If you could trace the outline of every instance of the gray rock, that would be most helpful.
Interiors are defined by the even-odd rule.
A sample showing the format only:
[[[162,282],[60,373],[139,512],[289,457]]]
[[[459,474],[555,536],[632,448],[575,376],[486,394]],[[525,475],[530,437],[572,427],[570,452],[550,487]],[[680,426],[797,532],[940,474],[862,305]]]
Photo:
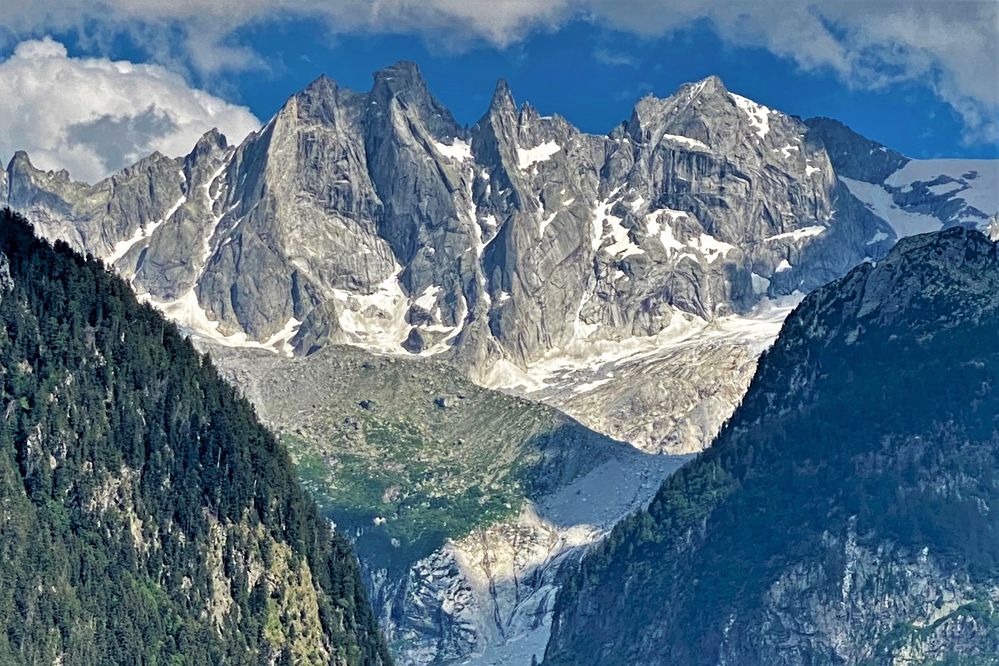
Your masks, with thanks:
[[[647,97],[637,104],[630,119],[606,136],[585,135],[558,116],[542,117],[529,105],[518,106],[502,80],[484,117],[470,129],[462,128],[428,89],[415,64],[401,63],[377,72],[370,92],[356,94],[323,76],[292,97],[267,125],[234,148],[212,130],[180,161],[155,155],[93,187],[73,182],[67,174],[38,172],[22,152],[13,159],[5,177],[9,203],[32,216],[44,234],[114,261],[116,268],[154,301],[196,304],[222,335],[241,333],[261,342],[290,327],[299,326],[295,349],[302,354],[333,341],[399,353],[443,353],[479,377],[501,360],[521,367],[575,342],[656,335],[671,323],[677,310],[707,318],[750,309],[761,298],[814,288],[868,257],[881,258],[891,242],[867,246],[874,233],[891,231],[838,184],[824,144],[864,142],[844,128],[804,123],[730,93],[716,76],[683,87],[666,99]]]
[[[881,183],[889,176],[907,163],[910,159],[883,145],[859,135],[841,122],[830,118],[816,117],[804,121],[809,129],[809,136],[824,146],[838,175],[853,179],[871,183]]]

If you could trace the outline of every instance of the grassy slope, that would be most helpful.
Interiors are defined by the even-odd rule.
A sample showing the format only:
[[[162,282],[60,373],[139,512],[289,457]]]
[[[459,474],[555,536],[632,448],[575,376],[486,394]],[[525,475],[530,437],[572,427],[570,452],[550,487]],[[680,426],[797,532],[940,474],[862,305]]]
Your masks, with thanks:
[[[404,568],[437,548],[448,538],[459,538],[475,528],[518,513],[526,498],[535,497],[602,462],[619,444],[587,429],[552,408],[477,387],[448,365],[430,361],[379,357],[351,348],[329,348],[306,359],[290,359],[252,350],[212,350],[222,371],[244,387],[266,421],[282,435],[298,466],[300,476],[326,513],[343,529],[359,532],[357,550],[371,565]]]

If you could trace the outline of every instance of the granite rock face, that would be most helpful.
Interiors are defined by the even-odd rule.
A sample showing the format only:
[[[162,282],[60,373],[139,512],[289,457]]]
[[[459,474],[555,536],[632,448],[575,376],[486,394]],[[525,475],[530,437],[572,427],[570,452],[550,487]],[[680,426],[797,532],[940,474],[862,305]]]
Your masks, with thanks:
[[[647,97],[637,104],[630,118],[605,136],[583,134],[561,117],[542,117],[529,105],[518,106],[502,80],[484,117],[471,128],[461,127],[430,92],[415,64],[402,62],[375,73],[372,90],[358,94],[322,77],[292,97],[264,127],[234,148],[213,130],[183,159],[154,155],[94,186],[73,182],[66,173],[40,173],[21,152],[11,162],[3,183],[7,202],[36,219],[41,232],[107,259],[154,303],[181,303],[218,336],[241,336],[263,343],[280,334],[303,355],[327,342],[346,342],[377,350],[451,357],[481,378],[500,361],[522,368],[574,342],[657,335],[681,312],[707,319],[747,311],[762,299],[816,287],[868,257],[880,258],[895,239],[891,227],[861,206],[849,206],[850,194],[838,182],[821,134],[796,119],[729,92],[716,76],[683,87],[666,99]]]

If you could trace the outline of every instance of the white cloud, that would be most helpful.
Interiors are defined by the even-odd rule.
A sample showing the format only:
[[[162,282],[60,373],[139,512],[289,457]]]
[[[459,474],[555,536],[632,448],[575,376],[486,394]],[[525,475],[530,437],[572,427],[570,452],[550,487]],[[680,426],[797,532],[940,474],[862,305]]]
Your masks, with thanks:
[[[35,165],[47,169],[66,168],[74,178],[93,182],[157,150],[169,156],[186,155],[204,132],[216,126],[234,143],[259,126],[259,122],[248,110],[188,86],[184,79],[160,66],[94,58],[71,58],[62,44],[47,38],[19,43],[11,57],[0,63],[0,158],[7,159],[18,149],[26,149]]]
[[[999,2],[991,0],[421,0],[130,0],[0,0],[0,11],[8,35],[38,34],[47,30],[75,30],[95,40],[98,32],[139,34],[159,63],[177,59],[176,44],[148,38],[154,34],[180,34],[186,64],[203,74],[259,66],[263,63],[248,45],[233,42],[237,28],[283,17],[305,17],[323,21],[333,33],[380,32],[421,34],[434,44],[460,48],[477,39],[504,48],[539,30],[553,30],[568,21],[581,18],[611,28],[648,36],[664,35],[698,21],[707,21],[727,43],[764,48],[793,60],[804,69],[831,68],[849,85],[872,88],[909,80],[926,85],[961,114],[973,139],[999,140],[999,39]]]
[[[640,66],[640,61],[635,57],[625,53],[619,52],[614,52],[604,48],[598,48],[594,53],[594,59],[596,62],[610,66],[619,66],[636,68]]]

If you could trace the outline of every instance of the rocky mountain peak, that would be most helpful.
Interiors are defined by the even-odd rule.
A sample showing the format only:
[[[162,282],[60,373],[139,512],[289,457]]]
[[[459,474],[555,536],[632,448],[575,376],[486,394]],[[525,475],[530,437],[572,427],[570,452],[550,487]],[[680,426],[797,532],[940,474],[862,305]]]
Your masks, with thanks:
[[[303,120],[325,124],[333,124],[337,108],[341,103],[342,90],[337,83],[324,74],[317,78],[296,94],[286,103],[278,113],[277,120],[282,121],[295,121]]]
[[[418,89],[427,90],[427,85],[417,64],[411,61],[400,61],[394,64],[376,71],[373,75],[374,84],[373,90],[385,89],[392,94],[398,94],[407,90]]]
[[[302,92],[315,91],[326,91],[334,89],[338,87],[336,81],[331,78],[326,74],[322,73],[303,88]]]
[[[682,85],[670,96],[662,98],[649,94],[637,102],[626,128],[632,139],[640,143],[655,139],[656,135],[663,132],[671,136],[684,136],[695,140],[707,148],[711,146],[710,135],[725,135],[726,140],[736,139],[732,131],[738,123],[737,99],[742,99],[729,92],[720,78],[713,75],[699,81]]]
[[[200,138],[192,151],[192,155],[205,153],[227,148],[228,144],[227,138],[219,131],[217,127],[213,127]]]
[[[7,170],[10,174],[21,172],[33,172],[38,170],[32,163],[27,152],[23,150],[17,150],[7,165]]]
[[[403,110],[415,114],[434,137],[448,139],[460,135],[460,127],[449,110],[433,96],[417,65],[409,61],[401,61],[374,73],[374,84],[368,96],[372,105],[378,105],[383,112],[390,108],[394,99]]]
[[[217,168],[219,159],[226,153],[229,148],[226,137],[216,128],[212,128],[201,137],[192,150],[184,159],[184,169],[188,182],[194,180],[193,174],[197,171],[199,175],[206,176]]]
[[[487,115],[494,115],[498,113],[516,113],[517,107],[508,83],[505,79],[502,78],[497,81],[490,103]]]
[[[681,85],[675,95],[682,93],[688,95],[692,98],[702,96],[709,98],[715,96],[727,95],[729,91],[720,77],[716,75],[711,75],[698,81]]]
[[[872,183],[880,183],[911,160],[907,157],[879,143],[862,136],[837,120],[823,117],[815,117],[805,121],[810,139],[820,142],[825,148],[838,175],[860,181]]]
[[[7,166],[8,185],[9,189],[8,196],[13,199],[24,193],[33,191],[36,184],[44,183],[47,188],[58,191],[61,193],[68,189],[79,189],[85,185],[72,181],[68,172],[64,169],[56,171],[49,171],[36,167],[31,161],[27,153],[22,150],[17,150]]]

